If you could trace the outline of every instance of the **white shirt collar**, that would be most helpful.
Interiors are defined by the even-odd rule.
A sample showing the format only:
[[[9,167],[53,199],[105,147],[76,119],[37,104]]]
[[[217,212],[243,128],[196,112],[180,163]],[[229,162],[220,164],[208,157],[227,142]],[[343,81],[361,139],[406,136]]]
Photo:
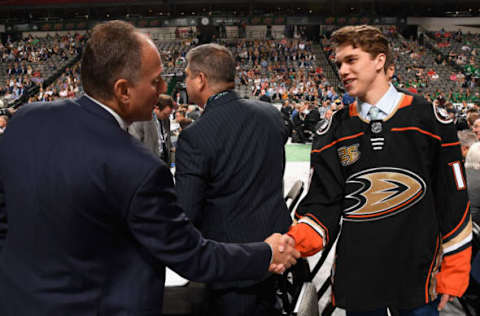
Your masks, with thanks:
[[[383,117],[386,117],[391,114],[399,102],[403,94],[399,93],[390,82],[389,88],[382,98],[378,101],[376,105],[378,109],[382,110]],[[358,106],[359,112],[362,118],[366,119],[369,111],[372,106],[371,104],[364,102],[357,102]]]
[[[111,114],[115,119],[123,130],[127,130],[127,129],[129,125],[113,110],[109,107],[100,102],[92,97],[85,93],[84,95],[97,104]]]

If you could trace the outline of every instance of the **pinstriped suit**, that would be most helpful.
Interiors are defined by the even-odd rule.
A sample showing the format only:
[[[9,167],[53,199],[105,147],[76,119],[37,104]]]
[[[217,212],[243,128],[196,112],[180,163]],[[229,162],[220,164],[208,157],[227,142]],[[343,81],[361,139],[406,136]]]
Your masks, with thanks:
[[[287,132],[284,126],[281,113],[271,105],[263,102],[242,99],[232,91],[207,104],[203,115],[181,133],[178,142],[176,157],[176,186],[180,204],[186,213],[207,238],[219,241],[239,242],[260,241],[275,232],[286,232],[291,222],[283,196],[282,184],[285,161],[284,145],[287,138]],[[243,282],[212,284],[211,287],[217,289],[251,287],[255,282]],[[231,311],[225,311],[227,315],[246,314],[239,313],[242,300],[236,299]],[[217,315],[222,313],[216,310]]]

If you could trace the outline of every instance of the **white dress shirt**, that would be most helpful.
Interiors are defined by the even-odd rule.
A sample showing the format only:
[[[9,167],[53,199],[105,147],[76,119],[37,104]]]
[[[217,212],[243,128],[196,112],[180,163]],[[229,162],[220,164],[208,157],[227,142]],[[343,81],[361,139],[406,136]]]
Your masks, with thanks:
[[[400,101],[404,93],[399,93],[391,83],[390,87],[381,99],[374,105],[380,110],[379,115],[379,119],[384,119],[391,114],[397,105]],[[365,102],[358,102],[358,98],[357,100],[358,112],[361,118],[365,120],[369,120],[368,114],[370,109],[373,105]]]
[[[115,119],[123,130],[127,130],[129,124],[128,124],[113,110],[109,107],[100,102],[92,97],[86,94],[84,95],[94,102],[111,114]]]

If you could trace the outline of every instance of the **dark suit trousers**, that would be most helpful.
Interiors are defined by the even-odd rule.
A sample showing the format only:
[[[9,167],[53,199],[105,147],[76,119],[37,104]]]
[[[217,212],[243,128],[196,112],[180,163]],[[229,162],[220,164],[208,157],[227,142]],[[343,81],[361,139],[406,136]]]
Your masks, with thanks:
[[[275,294],[276,290],[275,281],[275,277],[270,277],[264,281],[248,287],[242,288],[216,289],[209,289],[208,298],[208,315],[225,316],[281,316],[281,311],[274,308],[276,305],[276,298]]]

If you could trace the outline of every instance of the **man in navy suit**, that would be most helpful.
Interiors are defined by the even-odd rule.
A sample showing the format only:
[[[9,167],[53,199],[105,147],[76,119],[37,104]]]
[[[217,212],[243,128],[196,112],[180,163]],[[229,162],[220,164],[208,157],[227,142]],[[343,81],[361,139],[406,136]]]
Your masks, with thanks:
[[[291,224],[291,219],[283,197],[283,174],[285,163],[284,145],[288,136],[288,131],[284,124],[281,113],[270,104],[258,101],[241,99],[233,89],[235,74],[235,61],[230,51],[223,46],[215,44],[205,44],[192,49],[187,53],[186,84],[189,100],[205,108],[203,115],[181,133],[177,144],[176,159],[176,182],[180,205],[192,221],[207,238],[223,242],[250,242],[261,241],[274,232],[286,232]],[[275,309],[275,280],[268,278],[261,282],[255,281],[231,282],[217,282],[208,284],[210,295],[209,314],[218,316],[263,315],[277,315],[281,313]]]
[[[162,66],[158,50],[150,39],[126,22],[113,21],[94,27],[82,59],[82,82],[86,95],[76,100],[22,106],[12,120],[0,143],[0,316],[45,315],[161,315],[166,264],[182,276],[197,281],[228,281],[238,279],[254,280],[263,278],[268,271],[281,272],[294,263],[299,254],[278,234],[269,237],[266,241],[239,245],[219,243],[204,239],[193,226],[177,204],[172,177],[167,165],[126,132],[126,127],[134,121],[150,119],[153,108],[166,85],[161,78]]]

